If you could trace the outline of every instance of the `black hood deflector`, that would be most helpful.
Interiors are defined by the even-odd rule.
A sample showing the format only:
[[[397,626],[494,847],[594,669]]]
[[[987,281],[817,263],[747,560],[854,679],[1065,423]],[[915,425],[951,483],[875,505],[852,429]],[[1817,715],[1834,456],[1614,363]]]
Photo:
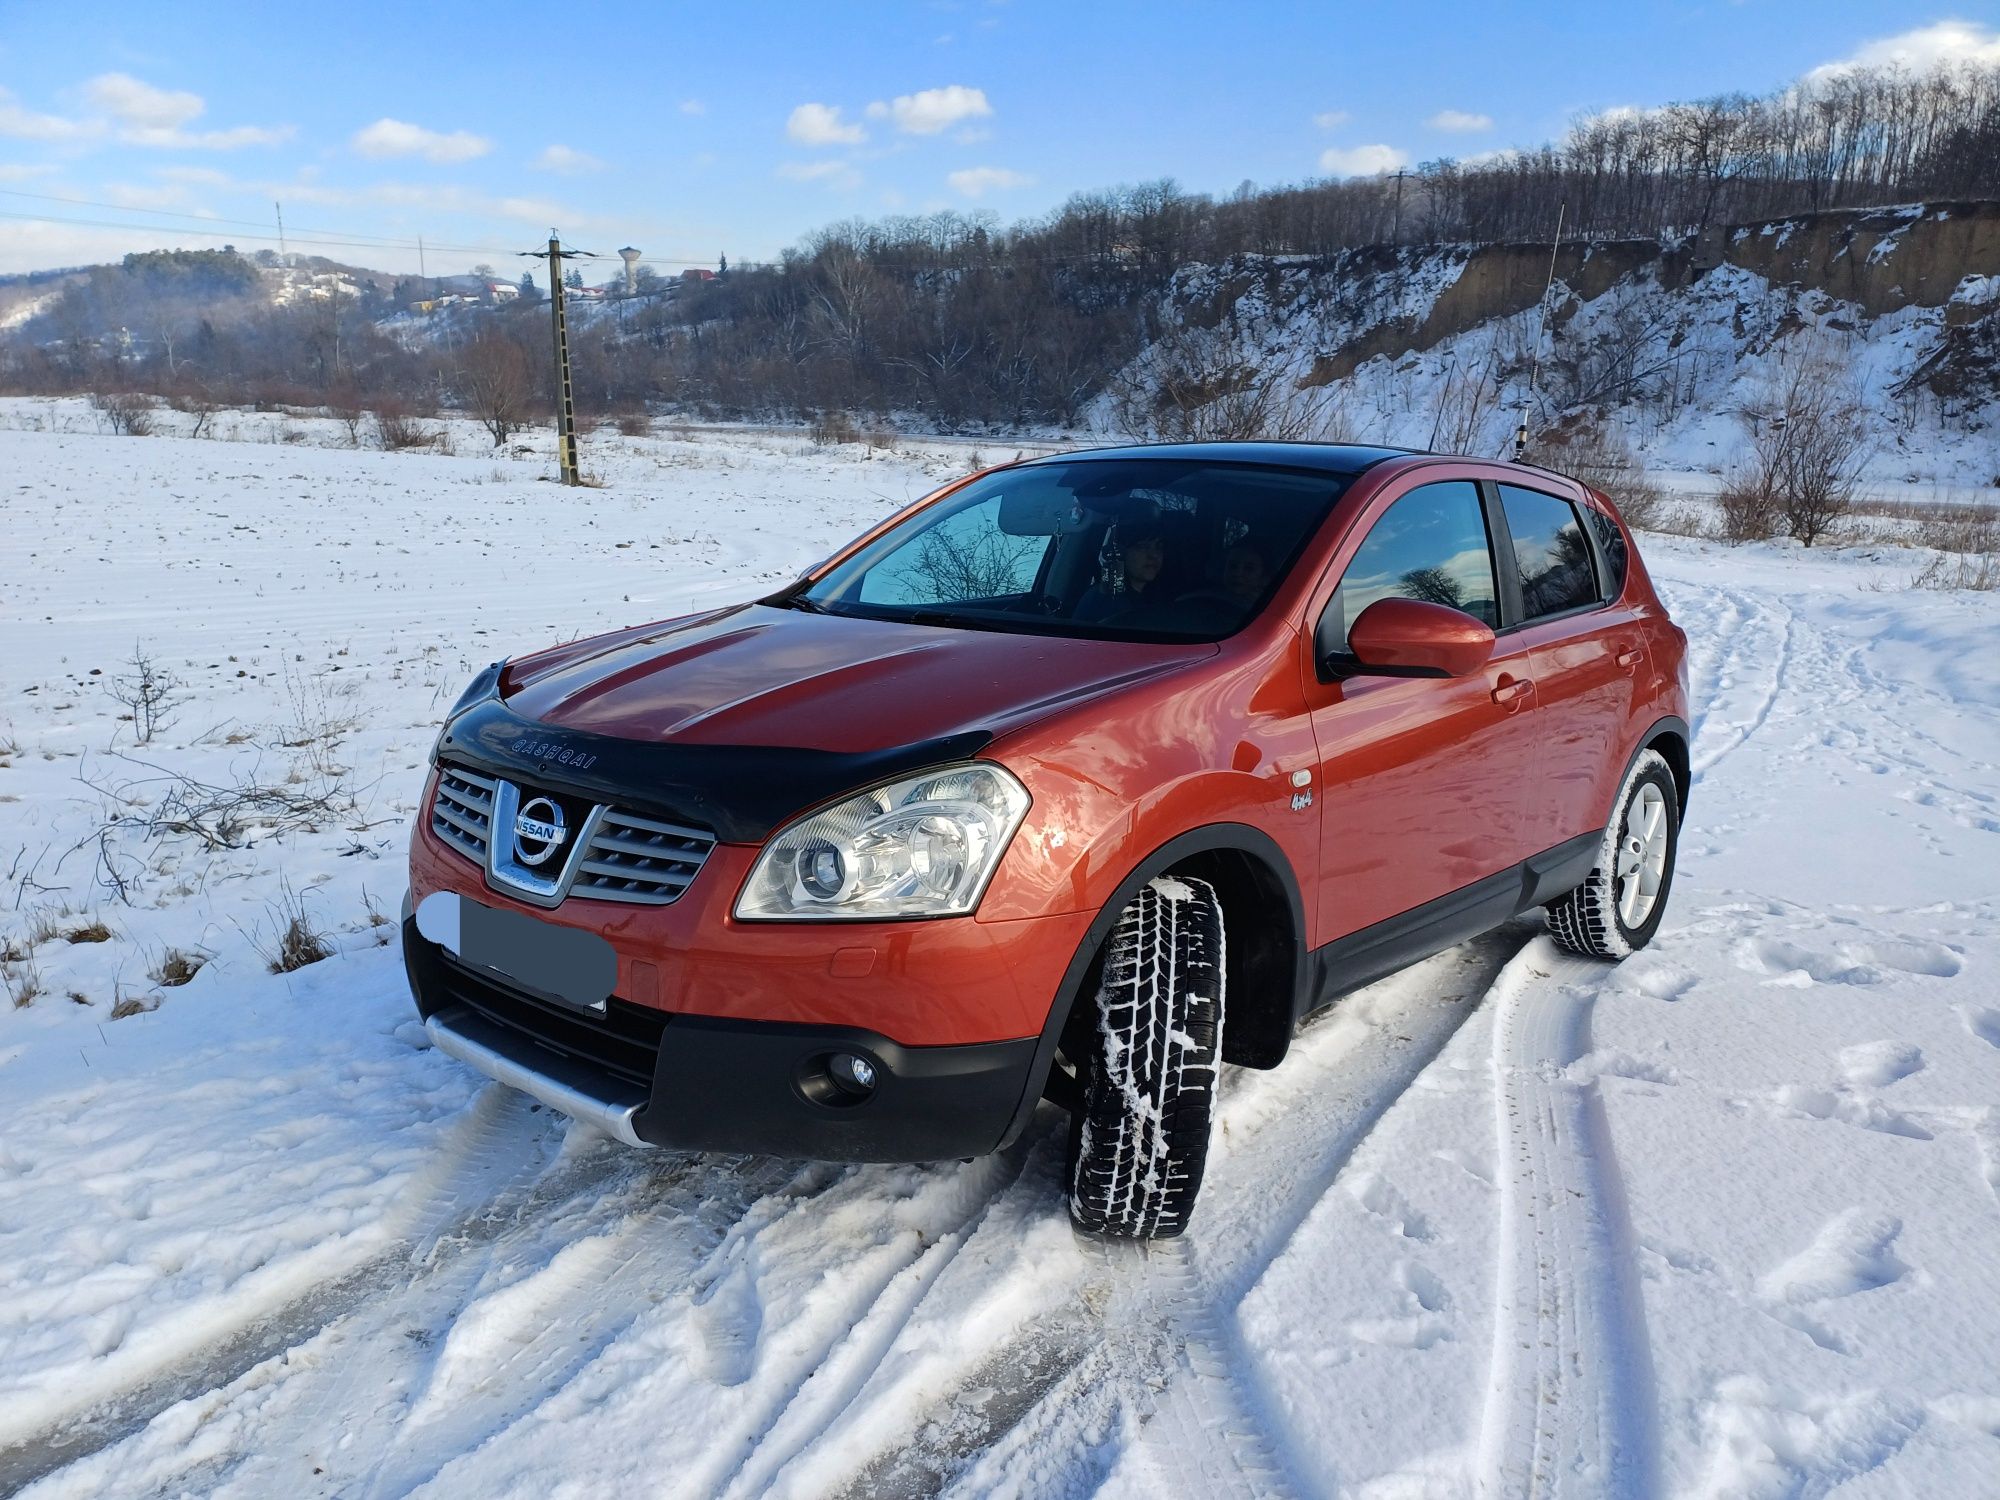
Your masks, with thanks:
[[[548,790],[565,792],[711,831],[724,843],[759,844],[796,815],[881,781],[974,757],[994,737],[987,730],[970,731],[876,751],[836,752],[804,748],[652,743],[551,726],[513,713],[495,696],[473,702],[447,721],[436,756]]]

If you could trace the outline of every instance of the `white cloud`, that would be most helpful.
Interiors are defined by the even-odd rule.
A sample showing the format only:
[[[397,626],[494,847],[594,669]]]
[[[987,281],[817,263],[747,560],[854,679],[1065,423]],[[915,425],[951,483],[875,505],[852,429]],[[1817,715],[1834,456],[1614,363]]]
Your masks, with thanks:
[[[707,112],[707,105],[702,100],[690,98],[682,101],[678,106],[680,113],[691,116],[704,116]]]
[[[961,85],[951,85],[897,97],[886,103],[878,101],[867,106],[866,114],[873,119],[891,119],[900,132],[917,135],[935,135],[966,119],[991,117],[993,110],[983,90]]]
[[[823,160],[809,163],[787,162],[777,168],[777,175],[791,181],[806,182],[819,181],[830,187],[849,189],[860,186],[863,176],[848,162],[837,160]]]
[[[1319,164],[1321,170],[1332,175],[1346,177],[1379,175],[1408,165],[1410,158],[1404,151],[1382,144],[1371,144],[1348,148],[1329,148],[1320,155]]]
[[[492,143],[488,139],[463,130],[443,133],[386,117],[354,134],[349,144],[360,154],[372,158],[419,156],[435,163],[454,163],[478,157],[490,151]]]
[[[0,86],[0,135],[14,138],[53,141],[74,140],[101,133],[102,122],[73,120],[58,116],[38,113],[21,107],[10,90]]]
[[[950,172],[946,180],[953,189],[969,198],[978,198],[990,191],[1000,191],[1033,185],[1035,179],[1030,175],[1008,169],[991,167],[978,167]]]
[[[84,98],[123,124],[135,130],[177,130],[205,109],[200,94],[154,87],[125,72],[105,72],[84,85]]]
[[[205,108],[203,98],[190,92],[161,90],[123,73],[108,73],[91,79],[84,87],[85,96],[93,105],[118,119],[125,126],[143,129],[174,130],[200,116]]]
[[[54,174],[58,169],[54,164],[36,164],[0,163],[0,182],[28,181],[41,176]]]
[[[1492,117],[1486,114],[1447,109],[1430,116],[1426,123],[1431,129],[1449,132],[1475,133],[1491,130],[1494,124]]]
[[[123,73],[108,73],[94,77],[83,86],[86,101],[116,122],[118,138],[125,143],[154,148],[226,150],[281,143],[293,134],[291,127],[241,126],[194,132],[185,128],[205,112],[205,102],[197,93],[161,89]]]
[[[1350,112],[1343,110],[1332,110],[1313,115],[1313,124],[1320,129],[1327,130],[1335,129],[1348,122],[1351,117]]]
[[[589,153],[560,144],[552,144],[537,155],[530,165],[536,169],[568,175],[588,173],[604,170],[605,163]]]
[[[842,121],[840,107],[814,102],[797,105],[787,120],[786,133],[791,140],[810,146],[848,145],[858,144],[866,140],[866,130],[861,124]]]
[[[1912,72],[1925,72],[1940,66],[1956,64],[1992,67],[2000,64],[2000,31],[1977,23],[1958,20],[1945,20],[1894,35],[1864,42],[1849,57],[1817,67],[1807,76],[1812,81],[1865,68],[1900,67]]]
[[[75,119],[29,111],[19,105],[10,91],[0,87],[0,136],[56,142],[98,140],[114,133],[121,142],[151,148],[224,150],[281,143],[294,133],[291,127],[242,126],[196,132],[185,128],[206,110],[202,97],[189,92],[162,90],[123,73],[98,75],[83,86],[83,95],[94,113]]]
[[[103,189],[106,200],[119,206],[144,210],[165,210],[178,207],[189,202],[189,195],[186,187],[178,183],[148,186],[131,184],[115,183],[106,185]]]

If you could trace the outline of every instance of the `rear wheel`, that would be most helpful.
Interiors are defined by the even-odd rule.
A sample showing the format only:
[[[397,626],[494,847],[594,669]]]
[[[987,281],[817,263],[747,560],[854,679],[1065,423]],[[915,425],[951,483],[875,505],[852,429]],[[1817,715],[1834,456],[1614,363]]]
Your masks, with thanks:
[[[1186,1228],[1203,1175],[1220,1058],[1224,1008],[1224,936],[1221,906],[1211,886],[1201,881],[1168,876],[1152,880],[1122,913],[1106,944],[1092,1012],[1079,1018],[1082,1100],[1073,1122],[1069,1151],[1070,1211],[1078,1230],[1112,1237],[1147,1239],[1175,1237]]]
[[[1658,753],[1648,750],[1640,755],[1622,786],[1591,871],[1580,886],[1546,908],[1550,932],[1560,947],[1588,956],[1621,959],[1649,943],[1662,921],[1674,871],[1679,827],[1678,797],[1670,766]]]

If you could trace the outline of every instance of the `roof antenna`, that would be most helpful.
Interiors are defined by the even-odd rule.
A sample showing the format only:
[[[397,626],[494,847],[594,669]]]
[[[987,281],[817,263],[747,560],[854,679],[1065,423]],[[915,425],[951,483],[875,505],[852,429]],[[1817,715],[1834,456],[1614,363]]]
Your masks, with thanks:
[[[1513,462],[1523,461],[1528,439],[1528,424],[1529,414],[1536,397],[1541,349],[1546,330],[1548,301],[1553,282],[1566,210],[1566,201],[1560,205],[1555,240],[1552,245],[1549,271],[1541,303],[1537,335],[1531,366],[1530,383],[1514,439]]]

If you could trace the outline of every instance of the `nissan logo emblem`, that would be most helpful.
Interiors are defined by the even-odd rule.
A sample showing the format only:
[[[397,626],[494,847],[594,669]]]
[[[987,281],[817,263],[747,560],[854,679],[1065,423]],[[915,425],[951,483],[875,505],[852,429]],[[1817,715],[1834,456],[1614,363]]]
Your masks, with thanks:
[[[517,857],[522,864],[532,867],[540,865],[554,854],[567,837],[562,809],[547,797],[536,797],[521,807],[514,823],[514,840]]]

